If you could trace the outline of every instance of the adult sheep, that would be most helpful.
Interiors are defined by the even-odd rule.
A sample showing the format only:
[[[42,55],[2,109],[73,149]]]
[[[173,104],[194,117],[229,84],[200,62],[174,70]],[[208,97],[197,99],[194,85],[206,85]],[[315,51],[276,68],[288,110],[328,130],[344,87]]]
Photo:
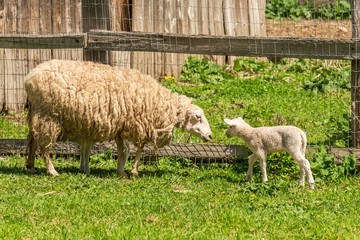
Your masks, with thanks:
[[[172,137],[173,128],[177,127],[196,136],[200,137],[205,141],[209,141],[212,136],[211,129],[202,109],[191,103],[191,99],[173,92],[157,83],[155,79],[136,70],[123,69],[102,64],[89,62],[62,60],[52,60],[40,64],[29,73],[25,81],[25,87],[30,104],[30,109],[28,114],[29,132],[27,142],[28,156],[26,166],[31,174],[36,171],[34,164],[36,147],[40,147],[48,173],[54,176],[58,175],[49,157],[49,150],[52,144],[57,141],[71,141],[80,144],[80,169],[89,174],[89,156],[91,147],[97,142],[115,140],[118,151],[118,163],[117,172],[126,178],[124,168],[129,152],[127,140],[132,142],[138,147],[135,157],[131,173],[138,177],[138,167],[144,144],[153,143],[155,148],[159,148],[169,143]]]

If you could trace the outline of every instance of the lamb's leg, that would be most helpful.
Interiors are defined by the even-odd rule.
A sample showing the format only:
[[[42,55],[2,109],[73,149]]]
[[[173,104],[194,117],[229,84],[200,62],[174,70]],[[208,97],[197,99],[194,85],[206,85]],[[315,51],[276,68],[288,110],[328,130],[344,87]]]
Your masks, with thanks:
[[[260,167],[262,174],[262,182],[264,182],[268,181],[266,169],[266,154],[265,152],[261,150],[262,151],[257,151],[256,154],[259,158],[260,160]]]
[[[251,181],[252,177],[253,169],[254,162],[257,160],[257,156],[254,154],[253,154],[249,157],[248,164],[248,169],[247,174],[245,178],[245,181]]]
[[[299,163],[300,169],[300,176],[299,185],[304,185],[304,175],[306,174],[307,179],[308,183],[310,189],[314,189],[314,181],[311,170],[309,161],[305,158],[302,153],[298,152],[300,153],[290,153],[294,160]]]
[[[300,169],[300,173],[299,186],[304,186],[305,174],[305,170],[299,163]]]
[[[116,140],[117,147],[118,153],[118,160],[117,171],[120,176],[127,178],[127,174],[125,172],[124,168],[128,158],[130,146],[128,142],[123,140]]]
[[[28,157],[26,162],[25,165],[28,169],[30,174],[34,174],[36,172],[36,168],[34,167],[35,157],[35,153],[37,146],[34,138],[32,132],[32,130],[30,129],[28,134],[27,141],[27,151]]]
[[[262,158],[264,159],[260,158],[260,168],[262,172],[262,182],[266,182],[268,181],[266,167],[266,157]]]
[[[47,172],[51,175],[53,176],[57,176],[59,175],[57,171],[55,169],[50,159],[49,152],[49,147],[46,147],[40,146],[41,154],[42,152],[43,156],[46,168],[47,168]]]
[[[309,188],[313,190],[315,185],[311,170],[309,161],[305,158],[303,158],[303,167],[305,171],[309,187]]]
[[[90,151],[93,144],[88,142],[86,142],[80,145],[80,170],[84,171],[87,174],[91,173],[90,172],[89,161]]]
[[[137,177],[139,177],[138,166],[139,168],[140,160],[141,156],[144,145],[139,145],[137,150],[133,165],[133,170],[132,168],[131,174]]]

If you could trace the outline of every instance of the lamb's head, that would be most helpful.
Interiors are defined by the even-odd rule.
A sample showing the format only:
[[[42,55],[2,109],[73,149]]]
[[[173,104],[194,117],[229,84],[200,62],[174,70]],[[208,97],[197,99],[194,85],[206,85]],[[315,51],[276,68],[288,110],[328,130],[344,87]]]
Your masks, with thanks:
[[[229,127],[226,132],[226,136],[229,138],[231,138],[237,135],[241,130],[241,126],[245,124],[247,125],[245,121],[240,117],[239,118],[233,119],[232,120],[228,119],[224,119],[225,123],[229,125]]]
[[[200,108],[194,105],[192,105],[192,107],[187,110],[185,118],[185,121],[182,127],[182,130],[189,133],[201,138],[205,141],[210,141],[212,137],[212,132],[209,124],[204,114],[204,111]]]

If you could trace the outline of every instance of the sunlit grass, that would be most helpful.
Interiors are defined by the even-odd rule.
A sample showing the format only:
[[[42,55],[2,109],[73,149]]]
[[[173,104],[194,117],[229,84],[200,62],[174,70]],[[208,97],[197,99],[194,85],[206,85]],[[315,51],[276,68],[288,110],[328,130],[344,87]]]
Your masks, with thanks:
[[[269,183],[262,184],[258,167],[255,167],[254,183],[243,182],[247,164],[196,166],[184,160],[177,161],[160,158],[157,163],[148,164],[141,167],[142,179],[121,179],[116,174],[116,160],[91,162],[91,175],[80,173],[78,169],[79,161],[71,158],[65,159],[59,158],[54,161],[55,166],[61,175],[57,177],[47,176],[40,158],[36,164],[41,174],[29,175],[23,166],[24,158],[17,156],[2,156],[0,160],[0,239],[129,239],[210,239],[357,239],[360,235],[359,231],[360,181],[359,177],[339,180],[338,182],[324,182],[316,180],[316,191],[310,191],[305,187],[297,187],[297,178],[284,179],[277,177],[273,171],[269,172]]]

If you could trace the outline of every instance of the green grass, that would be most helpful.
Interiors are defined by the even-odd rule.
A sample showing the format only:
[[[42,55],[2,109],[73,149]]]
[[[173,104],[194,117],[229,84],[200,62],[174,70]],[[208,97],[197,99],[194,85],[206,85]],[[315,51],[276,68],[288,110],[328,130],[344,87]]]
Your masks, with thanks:
[[[201,167],[184,160],[178,161],[160,158],[158,162],[142,166],[142,179],[122,179],[117,176],[115,160],[104,161],[93,158],[91,165],[92,174],[86,175],[78,171],[79,160],[59,158],[54,162],[56,168],[62,174],[58,177],[47,176],[41,159],[36,160],[41,174],[29,175],[23,166],[25,158],[17,156],[1,156],[0,161],[0,239],[181,239],[357,239],[360,235],[359,207],[360,203],[360,180],[358,176],[330,181],[326,181],[316,178],[316,191],[310,191],[305,187],[297,187],[298,170],[281,177],[275,169],[269,168],[269,183],[262,184],[258,165],[254,170],[254,182],[248,183],[243,181],[247,167],[246,163],[209,165]]]
[[[26,118],[27,112],[24,113],[15,115],[16,114],[12,114],[0,113],[0,139],[22,139],[26,138],[28,130],[28,127],[26,122]]]

